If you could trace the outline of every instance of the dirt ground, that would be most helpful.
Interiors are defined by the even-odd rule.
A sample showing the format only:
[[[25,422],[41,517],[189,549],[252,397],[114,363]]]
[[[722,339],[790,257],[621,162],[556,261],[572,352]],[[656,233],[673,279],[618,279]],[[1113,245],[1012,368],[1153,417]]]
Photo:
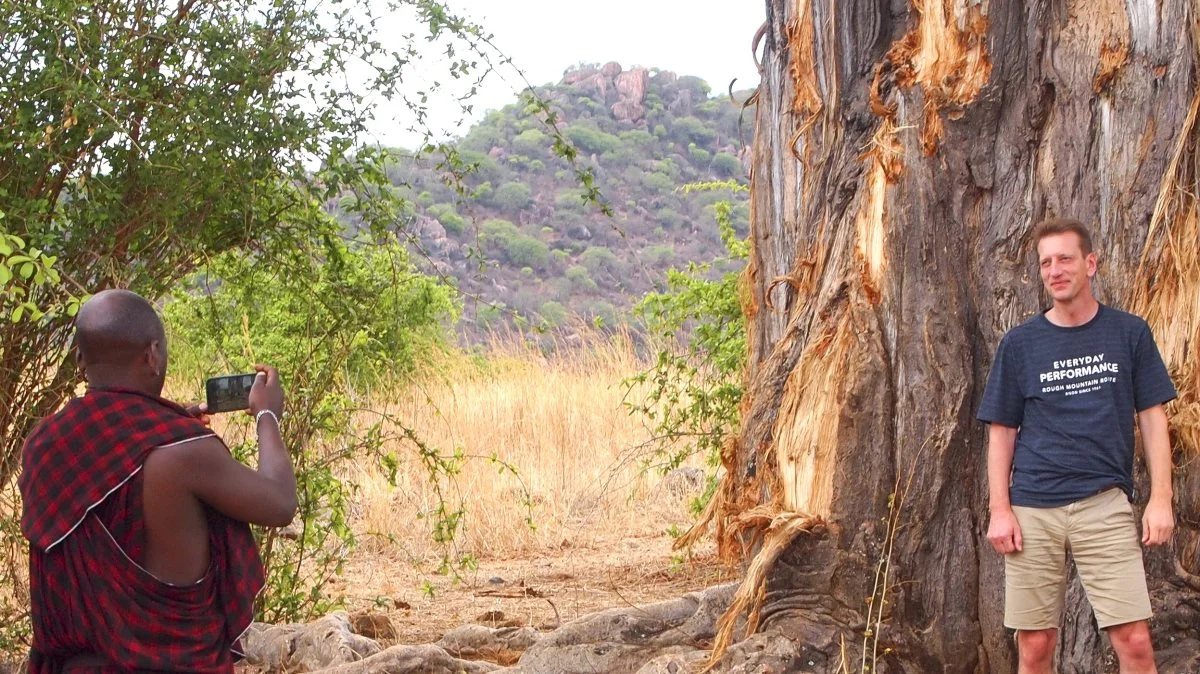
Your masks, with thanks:
[[[588,546],[578,547],[565,542],[559,549],[522,559],[482,559],[477,570],[459,581],[422,572],[402,560],[359,555],[348,562],[345,574],[330,591],[344,593],[350,611],[367,610],[387,616],[397,632],[395,639],[382,640],[388,643],[418,644],[437,641],[449,629],[472,622],[495,626],[527,625],[550,631],[562,623],[607,608],[641,606],[734,579],[734,574],[719,563],[711,545],[693,550],[691,558],[679,559],[671,549],[672,539],[664,534],[621,537],[616,535],[593,540]],[[434,587],[432,598],[421,591],[426,581]]]

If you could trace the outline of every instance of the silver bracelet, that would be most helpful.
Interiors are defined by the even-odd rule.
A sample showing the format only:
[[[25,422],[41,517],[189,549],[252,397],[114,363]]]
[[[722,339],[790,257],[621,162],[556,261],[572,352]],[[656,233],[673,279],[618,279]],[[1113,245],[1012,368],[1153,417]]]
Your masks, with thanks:
[[[256,415],[256,427],[261,420],[264,415],[267,415],[274,419],[278,428],[281,421],[274,411],[266,409],[259,411]]]

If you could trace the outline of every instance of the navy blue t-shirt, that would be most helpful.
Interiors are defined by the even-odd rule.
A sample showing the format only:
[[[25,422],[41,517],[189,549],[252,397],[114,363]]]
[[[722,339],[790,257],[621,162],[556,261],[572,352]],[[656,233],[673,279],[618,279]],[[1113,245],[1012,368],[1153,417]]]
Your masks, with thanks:
[[[1055,326],[1041,313],[1009,331],[998,347],[978,414],[979,421],[1018,428],[1010,490],[1011,503],[1018,506],[1055,507],[1075,502],[1109,486],[1118,485],[1132,498],[1132,472],[1135,413],[1176,398],[1176,393],[1146,321],[1136,316],[1101,304],[1097,315],[1085,325],[1070,327]]]

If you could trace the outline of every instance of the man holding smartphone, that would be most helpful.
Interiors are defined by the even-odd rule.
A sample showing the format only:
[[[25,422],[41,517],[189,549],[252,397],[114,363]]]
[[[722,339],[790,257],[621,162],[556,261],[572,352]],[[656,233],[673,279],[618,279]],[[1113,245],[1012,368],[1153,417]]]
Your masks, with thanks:
[[[263,569],[249,525],[285,526],[298,508],[294,471],[278,427],[285,401],[277,370],[258,365],[247,412],[255,417],[260,451],[257,471],[234,460],[222,440],[207,427],[202,408],[189,410],[161,397],[168,362],[164,327],[150,302],[130,291],[111,290],[98,293],[82,306],[76,319],[75,351],[88,385],[86,394],[40,424],[25,442],[20,486],[23,498],[22,530],[29,542],[33,633],[29,672],[42,674],[67,670],[120,671],[139,670],[233,672],[241,635],[252,621],[254,600],[264,583]]]

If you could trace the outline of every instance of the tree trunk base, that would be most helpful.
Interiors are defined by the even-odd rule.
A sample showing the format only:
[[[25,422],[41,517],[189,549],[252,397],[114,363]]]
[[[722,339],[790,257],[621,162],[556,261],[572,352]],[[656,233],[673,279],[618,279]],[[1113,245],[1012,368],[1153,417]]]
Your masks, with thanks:
[[[245,639],[248,662],[269,674],[294,674],[317,671],[339,674],[402,672],[409,674],[776,674],[793,673],[830,674],[926,674],[930,672],[988,674],[1010,671],[1008,663],[990,662],[983,652],[972,662],[948,662],[931,652],[921,630],[891,623],[890,605],[904,601],[903,580],[896,579],[893,593],[877,594],[878,552],[865,534],[849,536],[833,527],[795,537],[760,578],[759,588],[727,583],[647,606],[606,610],[572,621],[547,634],[528,628],[465,625],[450,631],[436,644],[383,646],[354,632],[375,623],[336,613],[308,625],[254,626]],[[1200,594],[1188,586],[1156,590],[1156,617],[1151,622],[1161,674],[1200,674],[1200,634],[1188,618],[1200,610]],[[1111,649],[1101,642],[1095,662],[1061,661],[1059,671],[1098,674],[1117,671]],[[1104,640],[1089,624],[1089,611],[1065,622],[1061,640]],[[713,660],[713,649],[721,623],[733,619],[733,640]],[[760,601],[747,610],[757,618],[747,622],[734,600],[744,592]],[[868,598],[885,602],[883,611],[870,611]],[[1001,638],[1012,641],[1007,630]]]

